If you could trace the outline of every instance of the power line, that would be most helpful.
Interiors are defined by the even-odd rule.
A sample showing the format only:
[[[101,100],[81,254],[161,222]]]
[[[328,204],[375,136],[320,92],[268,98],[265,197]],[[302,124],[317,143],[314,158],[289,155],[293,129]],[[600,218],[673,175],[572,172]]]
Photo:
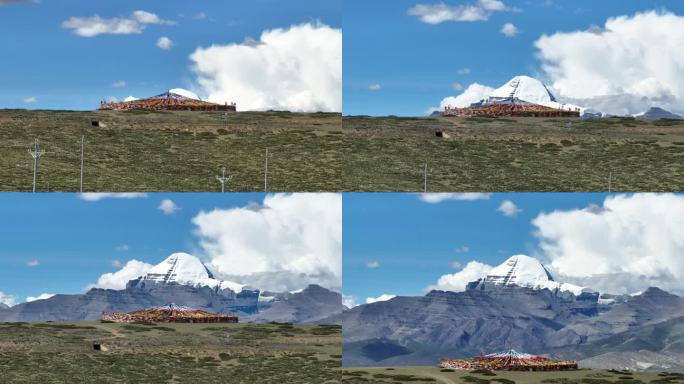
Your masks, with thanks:
[[[36,193],[36,183],[40,157],[46,153],[44,150],[40,149],[40,146],[37,137],[34,141],[34,149],[32,150],[29,148],[27,151],[32,157],[34,159],[33,182],[32,192]]]
[[[612,171],[609,171],[609,175],[607,179],[608,185],[608,193],[611,193],[612,191],[612,181],[616,179],[613,178]]]
[[[225,189],[225,184],[231,180],[233,176],[229,174],[227,176],[226,173],[226,168],[222,166],[222,173],[219,177],[217,174],[216,178],[221,184],[221,192],[224,193]]]

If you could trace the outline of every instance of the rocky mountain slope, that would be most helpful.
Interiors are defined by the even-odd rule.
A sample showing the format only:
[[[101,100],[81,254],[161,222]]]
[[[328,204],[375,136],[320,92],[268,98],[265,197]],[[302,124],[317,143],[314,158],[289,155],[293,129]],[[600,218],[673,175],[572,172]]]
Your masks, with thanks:
[[[544,267],[532,258],[514,256],[485,277],[469,284],[464,292],[433,291],[422,297],[397,297],[387,301],[358,306],[346,311],[340,316],[344,329],[344,365],[392,365],[433,364],[443,357],[466,357],[511,348],[542,355],[560,347],[583,345],[599,341],[623,332],[634,331],[679,317],[684,316],[684,299],[653,287],[639,295],[607,301],[599,300],[600,293],[589,289],[556,282]],[[590,348],[578,352],[577,358],[589,358],[596,351]],[[612,349],[602,349],[600,353],[607,353]]]

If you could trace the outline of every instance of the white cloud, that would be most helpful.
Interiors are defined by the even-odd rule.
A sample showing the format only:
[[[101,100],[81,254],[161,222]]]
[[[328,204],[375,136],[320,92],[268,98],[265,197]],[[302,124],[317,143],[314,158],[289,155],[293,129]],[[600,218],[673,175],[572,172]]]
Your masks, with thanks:
[[[32,96],[29,96],[25,98],[24,97],[23,102],[29,104],[36,103],[38,101],[36,97]]]
[[[3,293],[4,292],[0,292],[0,303],[11,307],[12,305],[13,307],[16,303],[16,297],[12,295]]]
[[[27,260],[26,265],[29,267],[36,267],[40,265],[40,264],[39,260],[35,259],[33,259],[28,261]]]
[[[106,273],[100,276],[97,283],[88,285],[85,289],[99,288],[120,290],[125,288],[128,281],[134,279],[143,275],[153,267],[151,264],[136,260],[130,260],[118,271],[110,273]]]
[[[419,18],[421,22],[429,24],[438,24],[449,21],[456,22],[463,22],[482,21],[487,20],[493,12],[514,11],[516,10],[506,6],[502,1],[496,0],[480,0],[474,4],[465,4],[450,6],[442,2],[434,4],[418,4],[408,10],[408,14]]]
[[[463,89],[463,85],[459,83],[453,83],[451,86],[452,89],[456,91],[462,91]]]
[[[107,199],[125,199],[144,198],[148,197],[146,193],[79,193],[79,198],[83,200],[93,202],[102,200]]]
[[[541,68],[549,79],[559,99],[596,109],[606,113],[621,115],[640,113],[652,106],[659,106],[680,113],[684,112],[684,79],[681,75],[684,70],[684,50],[680,49],[684,36],[684,17],[666,12],[651,11],[628,16],[621,16],[607,19],[603,28],[594,27],[587,30],[570,32],[559,32],[539,38],[535,43],[542,64]]]
[[[381,85],[377,83],[374,83],[369,85],[368,89],[372,91],[378,91],[382,89]]]
[[[460,261],[454,260],[453,262],[452,260],[451,266],[455,269],[461,269],[462,265]]]
[[[536,228],[542,252],[550,261],[550,266],[559,276],[601,291],[616,293],[629,293],[653,286],[684,293],[684,212],[684,196],[669,194],[637,194],[606,197],[602,207],[591,206],[587,208],[539,214],[532,222]]]
[[[497,211],[501,212],[504,216],[509,217],[516,217],[522,210],[515,203],[510,200],[503,200],[497,210]]]
[[[158,209],[162,211],[165,215],[170,215],[174,213],[178,210],[181,209],[170,199],[163,199],[158,207]]]
[[[127,97],[122,101],[126,101],[125,102],[138,100],[139,99],[133,96],[129,96]]]
[[[203,255],[214,273],[223,278],[278,292],[300,289],[309,284],[319,284],[330,289],[340,290],[342,271],[341,261],[342,253],[342,200],[340,194],[275,194],[264,197],[263,205],[251,204],[242,208],[217,209],[207,212],[201,212],[193,218]]]
[[[55,294],[49,293],[43,293],[37,296],[38,297],[29,296],[26,298],[26,302],[32,302],[37,300],[41,300],[48,299],[54,296],[55,296]]]
[[[464,92],[457,96],[450,96],[443,99],[440,104],[440,110],[442,110],[446,107],[453,107],[462,108],[470,106],[471,104],[479,101],[489,96],[494,90],[494,88],[482,85],[478,83],[474,83],[469,85]]]
[[[507,37],[515,37],[519,32],[519,30],[514,24],[510,23],[505,23],[500,30],[500,33]]]
[[[427,291],[436,290],[452,291],[459,292],[465,290],[467,283],[477,280],[477,279],[485,277],[487,274],[493,267],[489,265],[475,261],[469,261],[463,269],[453,274],[444,275],[439,278],[437,284],[428,286],[426,289]]]
[[[342,298],[342,303],[346,308],[350,309],[355,307],[359,304],[356,303],[356,298],[353,296],[343,295]]]
[[[380,267],[380,263],[376,260],[372,260],[367,263],[367,267],[372,269]]]
[[[200,88],[207,94],[210,101],[220,103],[236,101],[239,110],[264,110],[319,111],[341,111],[342,101],[341,85],[342,75],[342,31],[322,24],[307,23],[293,26],[287,29],[276,29],[263,31],[257,44],[243,44],[215,45],[205,48],[199,48],[189,57],[194,63],[194,70]]]
[[[471,73],[471,72],[470,68],[465,67],[458,70],[457,71],[458,74],[461,75],[466,75]]]
[[[126,81],[121,80],[114,82],[112,85],[112,87],[117,88],[121,88],[126,87],[127,84]]]
[[[163,50],[167,50],[171,49],[174,44],[172,40],[165,36],[161,36],[158,40],[156,44],[157,47]]]
[[[72,30],[74,34],[84,37],[93,37],[102,34],[141,34],[148,25],[171,25],[176,24],[172,21],[164,20],[155,14],[140,10],[137,10],[127,17],[106,19],[96,15],[89,17],[72,17],[61,24],[63,28]]]
[[[387,301],[392,299],[396,297],[396,295],[386,294],[381,294],[381,295],[375,298],[371,297],[366,298],[366,304],[371,304],[376,302]]]
[[[113,259],[115,260],[111,260],[111,265],[116,268],[121,268],[123,265],[122,261],[117,259]]]
[[[462,245],[464,246],[461,246],[457,247],[453,250],[457,253],[466,253],[470,250],[468,246]]]
[[[122,244],[115,247],[115,250],[121,252],[127,252],[129,250],[129,246],[126,244]]]
[[[483,200],[487,200],[491,197],[491,193],[483,193],[468,192],[464,193],[422,193],[419,195],[419,199],[424,202],[434,204],[440,203],[446,201],[466,201]]]

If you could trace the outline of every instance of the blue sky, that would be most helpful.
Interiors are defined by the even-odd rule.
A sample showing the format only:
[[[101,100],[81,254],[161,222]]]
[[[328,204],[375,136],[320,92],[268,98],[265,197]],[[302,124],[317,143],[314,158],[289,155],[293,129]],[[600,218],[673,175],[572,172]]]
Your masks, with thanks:
[[[193,253],[198,249],[198,239],[194,232],[196,228],[190,220],[201,211],[209,211],[215,208],[243,207],[251,202],[260,203],[265,195],[259,193],[203,194],[182,193],[170,194],[149,194],[146,198],[124,199],[105,199],[98,201],[86,201],[73,194],[48,194],[2,193],[0,197],[0,215],[3,219],[0,225],[3,240],[0,249],[0,291],[17,297],[20,302],[27,296],[36,296],[42,293],[82,293],[87,285],[95,283],[100,275],[121,269],[113,264],[117,260],[125,264],[128,260],[135,259],[156,265],[175,251]],[[169,198],[181,209],[167,215],[158,208],[162,200]],[[30,266],[32,261],[37,261],[38,265]]]
[[[679,15],[684,14],[684,3],[676,0],[636,1],[606,0],[602,1],[588,0],[558,1],[504,0],[504,4],[516,11],[492,12],[487,21],[456,22],[450,21],[437,24],[422,23],[417,16],[409,15],[407,11],[418,4],[440,4],[432,0],[347,0],[344,4],[344,115],[423,115],[432,107],[437,107],[443,98],[460,94],[451,85],[458,83],[465,87],[475,82],[497,88],[514,76],[524,74],[540,78],[540,68],[534,43],[541,35],[588,29],[592,24],[603,26],[608,18],[648,10],[667,10]],[[506,37],[500,31],[504,23],[513,23],[520,32],[513,37]],[[445,5],[477,4],[477,0],[443,0]],[[380,84],[380,90],[373,91],[368,88],[373,84]]]
[[[587,194],[583,193],[533,193],[491,194],[484,199],[468,201],[446,201],[430,204],[423,201],[418,194],[378,193],[362,194],[344,194],[343,215],[344,250],[343,265],[343,290],[345,295],[354,297],[357,304],[384,294],[416,296],[425,294],[427,286],[436,284],[440,276],[456,273],[473,260],[493,266],[498,265],[514,254],[525,254],[537,257],[546,264],[550,253],[542,247],[537,231],[546,230],[545,239],[559,243],[555,259],[570,261],[558,264],[569,274],[582,275],[590,264],[595,271],[588,279],[560,280],[616,293],[621,288],[635,292],[645,288],[639,285],[647,284],[676,292],[684,291],[678,275],[684,274],[684,266],[681,262],[681,243],[678,239],[684,228],[680,227],[684,219],[684,196]],[[645,260],[675,274],[669,280],[656,278],[646,283],[649,273],[640,262]],[[500,206],[508,199],[518,209],[510,209],[507,217]],[[531,222],[543,213],[549,215],[537,227]],[[601,273],[624,272],[604,279]],[[584,210],[590,206],[603,207],[599,209]],[[607,265],[606,270],[600,270],[600,265]],[[458,262],[461,267],[454,267],[453,262]]]
[[[0,6],[0,80],[0,108],[33,108],[91,110],[97,108],[100,100],[113,96],[122,99],[130,95],[140,97],[151,96],[175,87],[192,88],[194,78],[188,56],[199,47],[208,47],[214,44],[242,43],[246,38],[258,39],[263,30],[278,28],[286,28],[296,24],[321,22],[332,27],[341,27],[341,0],[300,0],[292,2],[277,0],[186,1],[172,0],[160,1],[140,0],[134,1],[42,0],[38,2],[22,2]],[[92,37],[76,36],[71,29],[62,28],[62,23],[73,17],[129,18],[136,9],[151,13],[174,24],[147,24],[141,34],[103,34]],[[162,50],[155,45],[162,35],[174,41],[170,50]],[[115,88],[112,84],[125,80],[126,87]]]

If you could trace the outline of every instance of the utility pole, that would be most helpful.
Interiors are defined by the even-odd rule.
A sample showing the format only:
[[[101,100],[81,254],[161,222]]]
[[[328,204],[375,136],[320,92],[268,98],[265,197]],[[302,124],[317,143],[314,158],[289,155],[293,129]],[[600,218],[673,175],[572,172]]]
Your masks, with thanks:
[[[265,160],[264,179],[264,192],[267,192],[268,168],[268,161],[271,156],[272,158],[272,154],[269,154],[269,152],[268,147],[265,152]]]
[[[80,141],[81,147],[80,168],[80,192],[83,193],[83,189],[84,169],[84,149],[85,137],[83,134]]]
[[[608,193],[611,193],[612,191],[612,183],[613,179],[612,175],[612,171],[609,171],[609,175],[607,179],[608,183]]]
[[[30,148],[27,151],[32,157],[34,160],[33,181],[33,185],[32,192],[36,193],[36,183],[39,164],[39,160],[42,155],[46,152],[40,148],[38,139],[36,138],[34,142],[34,147],[32,151]]]
[[[226,171],[225,167],[222,167],[222,172],[221,176],[216,175],[216,179],[221,183],[221,192],[224,193],[225,191],[225,184],[231,180],[233,176],[229,174],[230,175],[226,176]]]
[[[424,192],[427,193],[427,184],[428,166],[427,161],[424,165]]]

